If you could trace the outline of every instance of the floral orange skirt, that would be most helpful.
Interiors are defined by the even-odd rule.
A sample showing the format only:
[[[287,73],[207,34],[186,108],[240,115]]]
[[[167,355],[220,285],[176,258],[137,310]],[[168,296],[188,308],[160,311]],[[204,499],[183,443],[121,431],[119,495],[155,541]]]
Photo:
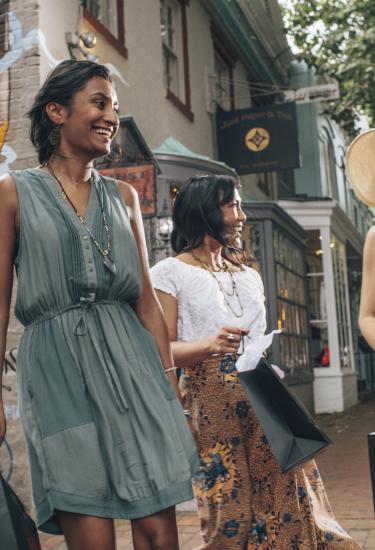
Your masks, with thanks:
[[[281,474],[279,468],[252,408],[238,380],[234,357],[209,359],[184,371],[180,381],[180,386],[185,408],[190,411],[197,431],[201,465],[193,481],[204,543],[200,546],[201,550],[224,550],[228,549],[253,550],[356,550],[361,549],[340,526],[334,518],[315,462],[311,461],[307,466],[291,473]]]

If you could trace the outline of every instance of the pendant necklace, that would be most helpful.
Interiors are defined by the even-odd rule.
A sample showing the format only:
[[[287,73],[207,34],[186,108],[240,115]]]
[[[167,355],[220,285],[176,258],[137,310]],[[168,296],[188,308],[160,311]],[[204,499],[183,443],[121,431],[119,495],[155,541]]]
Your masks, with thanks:
[[[91,240],[102,257],[103,263],[108,270],[115,275],[117,270],[114,261],[110,258],[111,246],[111,238],[104,208],[100,199],[98,191],[94,183],[93,175],[90,178],[90,186],[94,185],[100,207],[104,230],[106,235],[107,245],[104,249],[95,238],[91,230],[87,224],[86,218],[81,215],[65,191],[61,182],[48,162],[45,165],[58,184],[62,198],[68,202],[72,208],[80,222],[85,229]]]
[[[237,285],[232,272],[228,268],[223,258],[221,258],[221,267],[220,272],[228,272],[231,280],[231,291],[228,292],[223,286],[221,282],[215,275],[210,265],[204,262],[194,254],[193,250],[189,250],[191,255],[201,266],[204,269],[213,277],[216,282],[223,297],[225,303],[228,309],[232,312],[235,317],[240,318],[244,315],[244,309],[241,301],[239,295]],[[235,296],[239,305],[240,311],[236,312],[233,308],[228,298],[227,297],[231,298]]]

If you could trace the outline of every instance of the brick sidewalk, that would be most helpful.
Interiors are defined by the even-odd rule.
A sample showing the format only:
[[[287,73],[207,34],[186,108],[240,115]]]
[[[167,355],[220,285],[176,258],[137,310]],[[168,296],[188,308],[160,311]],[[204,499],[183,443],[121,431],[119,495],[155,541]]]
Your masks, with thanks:
[[[318,421],[332,439],[334,443],[328,451],[319,457],[318,463],[333,510],[340,523],[365,550],[375,550],[375,519],[368,459],[367,434],[375,430],[375,398],[355,407],[345,414],[321,416]]]
[[[328,434],[335,444],[319,457],[318,464],[330,501],[336,516],[340,523],[365,550],[375,550],[375,524],[368,459],[367,442],[367,434],[375,429],[375,399],[352,408],[348,413],[337,415],[323,415],[318,418],[318,423]],[[180,537],[180,550],[192,550],[200,545],[199,524],[195,513],[180,513],[178,515],[178,525]],[[129,522],[116,522],[116,528],[118,540],[118,550],[132,550]],[[67,550],[62,537],[54,537],[42,535],[42,549]]]

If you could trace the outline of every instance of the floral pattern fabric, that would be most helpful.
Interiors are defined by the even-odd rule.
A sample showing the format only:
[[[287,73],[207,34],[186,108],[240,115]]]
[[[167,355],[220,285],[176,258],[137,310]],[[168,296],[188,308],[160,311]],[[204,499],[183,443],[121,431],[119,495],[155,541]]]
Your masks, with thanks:
[[[179,382],[185,408],[190,411],[198,436],[198,442],[201,464],[193,480],[194,491],[197,500],[204,543],[199,550],[230,550],[359,550],[360,546],[342,529],[333,516],[316,464],[313,460],[306,466],[291,473],[281,474],[277,463],[258,421],[237,377],[234,357],[210,359],[185,370]]]

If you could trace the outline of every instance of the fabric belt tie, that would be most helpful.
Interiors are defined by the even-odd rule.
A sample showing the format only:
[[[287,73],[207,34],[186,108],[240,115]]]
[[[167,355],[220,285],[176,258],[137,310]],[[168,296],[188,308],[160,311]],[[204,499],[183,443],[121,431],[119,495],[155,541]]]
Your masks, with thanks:
[[[80,310],[79,316],[72,329],[73,333],[77,336],[84,336],[87,332],[86,313],[89,308],[98,305],[114,305],[119,306],[120,302],[112,300],[89,300],[82,298],[79,303],[70,305],[66,307],[44,316],[25,326],[25,331],[33,328],[46,321],[54,319],[67,312],[73,310]],[[129,409],[126,399],[121,389],[121,385],[116,370],[110,362],[102,361],[102,365],[109,389],[120,412],[123,412]],[[83,378],[82,371],[80,376]]]
[[[54,319],[67,312],[72,310],[81,309],[81,313],[78,319],[73,328],[73,333],[79,336],[87,334],[87,327],[85,319],[85,311],[90,307],[98,305],[115,305],[119,306],[120,302],[113,300],[89,300],[81,297],[81,301],[78,303],[70,305],[50,313],[37,319],[31,323],[25,324],[25,330],[29,330],[46,321]]]

